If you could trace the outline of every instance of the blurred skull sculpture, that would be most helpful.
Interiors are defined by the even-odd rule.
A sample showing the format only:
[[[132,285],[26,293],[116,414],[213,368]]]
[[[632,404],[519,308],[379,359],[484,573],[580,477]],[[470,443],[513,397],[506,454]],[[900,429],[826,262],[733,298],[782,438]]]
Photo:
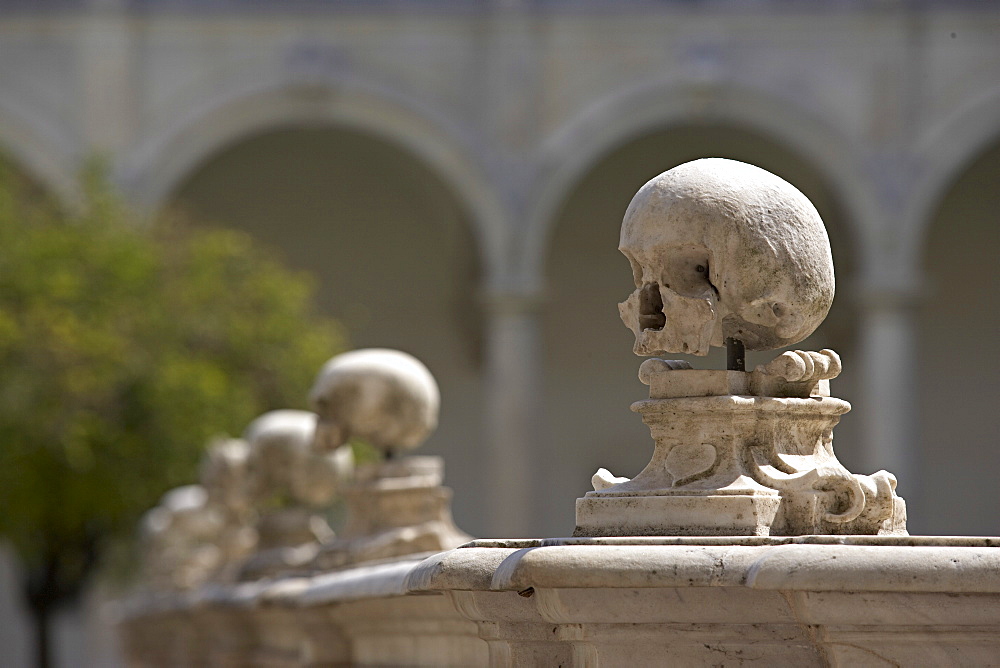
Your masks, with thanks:
[[[727,337],[741,340],[748,350],[767,350],[791,345],[808,337],[824,319],[834,298],[834,271],[826,230],[817,211],[806,197],[788,182],[758,167],[730,160],[711,158],[686,163],[657,176],[642,187],[630,203],[623,222],[619,248],[631,264],[636,291],[618,307],[623,321],[635,334],[634,353],[645,356],[669,353],[708,354],[710,346],[722,346]]]
[[[206,581],[219,564],[221,551],[214,543],[214,537],[221,528],[221,516],[206,509],[207,495],[202,485],[188,485],[170,490],[162,498],[158,506],[148,511],[141,520],[140,535],[144,558],[145,584],[153,590],[191,589]]]
[[[249,448],[248,466],[250,495],[257,515],[258,551],[248,560],[243,569],[242,577],[257,577],[290,568],[305,562],[314,555],[320,543],[334,538],[324,514],[353,472],[353,456],[349,448],[336,448],[329,452],[316,452],[312,448],[317,416],[307,411],[289,410],[276,410],[260,416],[247,427],[245,435]]]
[[[252,507],[248,492],[248,445],[243,439],[220,439],[211,445],[202,461],[200,469],[200,481],[206,492],[206,504],[221,516],[222,522],[215,539],[219,552],[219,560],[214,579],[229,580],[235,576],[235,571],[239,565],[255,547],[257,542],[257,533],[252,524]]]
[[[155,589],[189,589],[210,580],[230,578],[233,570],[252,549],[256,541],[256,533],[248,522],[250,509],[246,485],[247,444],[239,439],[221,439],[210,446],[202,462],[200,472],[201,484],[180,487],[166,493],[158,506],[146,513],[140,525],[148,584]]]
[[[443,486],[443,463],[440,457],[395,456],[420,446],[436,428],[440,399],[434,375],[417,359],[400,351],[384,349],[362,349],[335,356],[322,368],[309,396],[319,418],[314,449],[326,453],[348,441],[363,441],[383,454],[383,460],[358,468],[354,483],[346,492],[347,522],[338,540],[325,546],[313,565],[323,570],[353,563],[449,549],[466,542],[470,538],[454,526],[451,516],[451,491]]]
[[[430,372],[419,360],[401,351],[386,349],[362,349],[338,355],[323,366],[310,394],[310,400],[318,415],[316,434],[316,449],[330,452],[353,438],[361,439],[390,457],[399,451],[414,449],[423,443],[436,427],[440,400],[437,384]]]

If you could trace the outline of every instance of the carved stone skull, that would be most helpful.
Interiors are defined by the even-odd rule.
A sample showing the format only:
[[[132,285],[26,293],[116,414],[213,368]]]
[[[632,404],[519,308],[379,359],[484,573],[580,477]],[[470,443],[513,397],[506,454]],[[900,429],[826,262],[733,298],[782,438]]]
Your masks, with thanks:
[[[144,555],[144,569],[147,582],[153,589],[189,589],[203,583],[219,567],[223,554],[214,541],[226,524],[223,515],[209,504],[206,490],[200,485],[188,485],[167,491],[157,506],[146,513],[141,520],[141,539]]]
[[[214,441],[209,447],[200,466],[200,483],[207,495],[206,506],[221,516],[222,524],[214,533],[211,539],[219,551],[219,564],[212,577],[225,580],[232,577],[239,565],[256,546],[258,535],[251,521],[253,509],[248,482],[249,446],[245,440],[227,438]]]
[[[257,503],[280,497],[291,503],[320,507],[329,504],[351,473],[353,459],[348,449],[319,453],[311,449],[318,417],[311,412],[295,410],[276,410],[264,414],[253,421],[247,428],[245,438],[249,445],[249,458],[248,462],[250,485]]]
[[[413,449],[423,443],[436,426],[440,401],[437,384],[430,372],[421,362],[409,354],[389,349],[362,349],[334,356],[321,370],[310,394],[312,404],[319,417],[316,433],[316,447],[327,452],[353,438],[359,438],[386,452]]]
[[[219,439],[210,445],[201,463],[199,470],[199,479],[208,496],[208,503],[219,507],[234,516],[244,516],[249,510],[249,498],[247,492],[247,471],[249,451],[248,443],[241,439]]]
[[[623,321],[636,334],[634,353],[645,356],[667,353],[708,354],[710,346],[722,346],[727,337],[739,338],[748,350],[767,350],[794,344],[810,335],[826,316],[834,296],[833,264],[826,228],[811,202],[791,184],[758,167],[726,159],[710,158],[688,162],[663,173],[646,183],[633,198],[624,217],[619,248],[631,263],[636,291],[618,307]]]

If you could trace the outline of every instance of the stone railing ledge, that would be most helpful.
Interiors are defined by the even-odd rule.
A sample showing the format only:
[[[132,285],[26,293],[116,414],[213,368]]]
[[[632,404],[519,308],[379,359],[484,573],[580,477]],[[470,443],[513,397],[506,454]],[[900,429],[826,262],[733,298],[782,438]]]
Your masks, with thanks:
[[[521,591],[529,588],[656,588],[702,586],[741,586],[749,568],[767,547],[706,546],[569,545],[563,546],[524,548],[507,557],[494,573],[490,587],[494,591],[514,590]]]
[[[933,537],[924,545],[891,546],[839,545],[784,545],[770,548],[757,559],[746,574],[746,585],[751,588],[793,591],[862,591],[932,593],[936,592],[993,594],[1000,593],[1000,548],[982,547],[949,544],[948,537]]]
[[[273,580],[270,584],[259,591],[256,597],[256,602],[262,606],[287,606],[296,605],[310,589],[313,583],[313,578],[295,576],[293,577],[285,577]]]
[[[997,538],[900,536],[800,536],[796,537],[706,537],[514,540],[475,541],[464,547],[434,555],[417,565],[407,576],[406,591],[410,593],[453,590],[490,591],[523,591],[529,588],[574,589],[621,588],[743,587],[760,590],[806,591],[1000,593],[1000,542]]]
[[[411,570],[407,578],[407,593],[422,593],[452,591],[489,591],[495,572],[505,560],[517,550],[501,547],[462,547],[436,554],[426,559]]]
[[[308,586],[296,599],[294,603],[302,607],[317,606],[362,599],[398,596],[408,593],[408,577],[412,570],[427,557],[425,553],[383,563],[359,565],[345,570],[317,575],[310,579]]]
[[[228,584],[224,583],[207,583],[185,597],[187,606],[191,608],[253,608],[260,604],[263,592],[275,585],[275,581],[269,579],[258,581]],[[179,605],[185,605],[180,600]]]

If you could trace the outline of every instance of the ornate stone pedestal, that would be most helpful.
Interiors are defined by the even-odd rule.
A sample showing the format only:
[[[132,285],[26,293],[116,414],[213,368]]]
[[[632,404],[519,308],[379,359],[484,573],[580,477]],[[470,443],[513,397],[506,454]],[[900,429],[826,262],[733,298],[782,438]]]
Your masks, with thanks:
[[[455,527],[451,515],[451,490],[443,486],[443,461],[440,457],[411,456],[387,461],[358,470],[356,483],[344,493],[348,514],[346,526],[337,539],[323,546],[311,567],[318,569],[336,568],[356,563],[451,549],[472,539]]]
[[[333,538],[334,534],[323,516],[312,509],[299,506],[272,511],[263,516],[258,524],[259,542],[256,552],[248,557],[240,570],[239,579],[250,580],[296,571],[315,557],[320,548],[320,544]]]
[[[850,534],[905,534],[905,502],[894,493],[895,479],[885,471],[869,476],[853,475],[838,462],[832,448],[833,428],[851,407],[847,402],[829,396],[829,378],[832,366],[793,382],[759,369],[753,372],[693,370],[680,363],[649,359],[640,369],[640,380],[649,385],[651,398],[631,405],[650,429],[656,445],[650,463],[633,480],[614,478],[602,470],[594,478],[595,490],[577,501],[575,536],[666,536]],[[836,353],[823,351],[832,362]]]

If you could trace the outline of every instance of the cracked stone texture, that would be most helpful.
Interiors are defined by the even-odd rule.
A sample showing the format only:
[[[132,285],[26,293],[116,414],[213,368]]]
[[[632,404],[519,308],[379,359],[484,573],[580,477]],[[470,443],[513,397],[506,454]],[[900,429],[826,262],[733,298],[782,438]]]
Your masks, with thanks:
[[[305,577],[287,577],[130,600],[120,614],[130,666],[245,665],[628,666],[665,665],[712,666],[994,665],[1000,649],[1000,538],[814,536],[791,538],[574,538],[539,540],[484,541],[427,557],[403,558]]]
[[[748,350],[767,350],[792,345],[808,337],[825,318],[834,298],[834,269],[826,228],[812,203],[791,184],[758,167],[727,159],[707,158],[685,163],[655,177],[640,189],[629,204],[621,229],[620,251],[630,260],[636,290],[619,307],[622,320],[636,335],[634,353],[646,356],[668,353],[707,355],[711,346],[722,346],[728,336],[742,340]]]

